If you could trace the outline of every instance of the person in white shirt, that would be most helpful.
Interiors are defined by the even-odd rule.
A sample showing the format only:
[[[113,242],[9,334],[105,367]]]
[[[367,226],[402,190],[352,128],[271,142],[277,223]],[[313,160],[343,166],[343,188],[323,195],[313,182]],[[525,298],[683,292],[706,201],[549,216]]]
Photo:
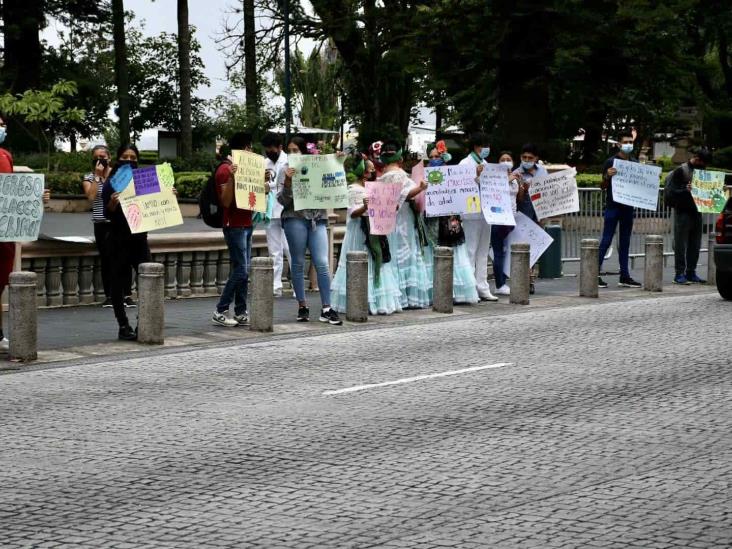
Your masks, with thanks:
[[[281,221],[281,214],[284,207],[275,199],[271,215],[266,231],[267,246],[274,263],[274,275],[273,292],[276,297],[282,296],[283,256],[287,256],[288,262],[291,266],[291,256]],[[272,133],[268,133],[263,136],[262,143],[266,157],[265,166],[268,176],[270,196],[274,197],[276,193],[276,183],[279,174],[287,164],[287,155],[282,149],[282,141],[279,135]]]
[[[487,277],[487,266],[491,240],[491,227],[485,220],[482,213],[462,215],[465,238],[471,263],[473,265],[476,282],[476,288],[481,301],[495,301],[499,300],[491,292]],[[476,180],[478,179],[485,165],[490,152],[489,141],[487,135],[483,133],[475,133],[470,136],[469,145],[471,153],[458,164],[476,167]]]

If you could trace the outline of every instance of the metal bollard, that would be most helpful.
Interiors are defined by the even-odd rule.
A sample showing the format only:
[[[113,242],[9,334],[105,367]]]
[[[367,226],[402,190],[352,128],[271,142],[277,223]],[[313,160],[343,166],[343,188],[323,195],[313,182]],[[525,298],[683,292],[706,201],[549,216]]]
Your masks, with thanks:
[[[453,313],[453,248],[444,246],[436,246],[434,250],[433,289],[433,311],[441,313],[449,314]]]
[[[37,284],[37,275],[33,272],[20,271],[11,273],[9,279],[9,355],[11,360],[25,361],[32,361],[37,359],[37,302],[36,298]]]
[[[645,257],[644,280],[644,290],[656,292],[661,292],[663,284],[663,265],[664,261],[663,254],[663,237],[659,235],[647,235],[645,238]]]
[[[273,259],[269,256],[265,257],[256,257],[252,259],[251,268],[251,293],[250,330],[261,332],[273,332],[273,319],[274,299],[272,290],[273,286],[274,271],[273,266]]]
[[[599,240],[595,239],[581,239],[579,294],[582,297],[598,298],[599,294],[598,277],[599,279]]]
[[[346,320],[353,322],[367,322],[369,313],[368,294],[368,253],[364,251],[350,251],[347,253],[346,270]]]
[[[530,285],[531,281],[530,276],[530,245],[527,243],[513,243],[511,246],[511,290],[508,303],[524,305],[528,305],[530,301],[529,298]]]
[[[707,283],[711,285],[716,285],[716,266],[714,256],[714,249],[716,245],[716,234],[715,230],[710,229],[707,248],[708,260]]]
[[[164,344],[164,315],[165,268],[162,263],[141,263],[138,270],[138,329],[138,342],[148,344]]]

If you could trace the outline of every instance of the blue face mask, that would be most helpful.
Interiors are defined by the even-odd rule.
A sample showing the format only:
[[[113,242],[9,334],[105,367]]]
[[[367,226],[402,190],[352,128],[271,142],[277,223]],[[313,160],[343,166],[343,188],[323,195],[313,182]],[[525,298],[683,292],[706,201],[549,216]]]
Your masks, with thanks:
[[[521,161],[521,165],[522,169],[527,170],[527,171],[535,167],[535,162],[525,161]]]
[[[4,127],[0,127],[0,144],[4,142],[6,138],[7,133],[7,129]]]
[[[481,159],[485,159],[489,156],[490,152],[490,148],[488,147],[484,147],[482,148],[481,149],[479,155]]]
[[[633,144],[622,144],[621,147],[621,151],[626,154],[630,154],[632,152],[634,147]]]

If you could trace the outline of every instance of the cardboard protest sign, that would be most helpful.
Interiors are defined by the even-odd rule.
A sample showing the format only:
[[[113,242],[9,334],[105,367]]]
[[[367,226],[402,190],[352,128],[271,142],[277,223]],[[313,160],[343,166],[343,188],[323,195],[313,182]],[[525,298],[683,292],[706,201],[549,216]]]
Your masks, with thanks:
[[[475,166],[456,165],[454,166],[426,167],[424,170],[428,186],[425,192],[425,212],[427,217],[435,217],[453,215],[480,214],[480,196],[479,187],[476,181],[476,171]]]
[[[307,155],[293,154],[288,157],[289,167],[294,169],[295,173],[292,180],[292,187],[295,210],[313,209],[344,208],[348,206],[348,198],[347,181],[342,159],[333,154],[325,155]]]
[[[378,180],[366,182],[366,188],[368,199],[368,214],[371,234],[376,235],[387,235],[393,232],[396,227],[397,208],[399,204],[400,196],[402,189],[402,185],[398,183],[386,183]]]
[[[232,161],[237,167],[237,171],[234,177],[235,185],[235,199],[237,208],[261,212],[267,212],[267,203],[265,183],[265,159],[260,155],[248,151],[232,150]]]
[[[725,189],[725,172],[702,170],[693,170],[691,193],[698,210],[701,213],[719,213],[723,210],[727,200]]]
[[[37,240],[43,215],[43,209],[44,175],[31,173],[15,174],[1,173],[0,178],[0,242],[25,242]]]
[[[647,165],[615,158],[613,166],[618,172],[612,178],[612,195],[615,202],[656,212],[657,206],[662,168],[658,166]]]
[[[127,186],[120,194],[120,205],[133,235],[134,234],[180,225],[183,221],[177,199],[172,190],[174,183],[174,178],[172,169],[168,163],[158,166],[153,166],[132,170],[132,184]]]
[[[543,176],[534,177],[530,184],[529,191],[531,200],[538,219],[546,218],[579,211],[580,207],[578,191],[576,180],[576,169],[571,168]]]
[[[511,226],[515,225],[508,173],[505,166],[498,164],[486,164],[480,176],[480,202],[484,218],[488,224]]]
[[[528,243],[530,246],[530,267],[532,267],[549,247],[553,241],[552,237],[539,225],[520,212],[516,212],[515,219],[516,224],[514,229],[508,236],[505,241],[507,248],[506,260],[504,262],[504,273],[510,277],[510,247],[512,243]]]

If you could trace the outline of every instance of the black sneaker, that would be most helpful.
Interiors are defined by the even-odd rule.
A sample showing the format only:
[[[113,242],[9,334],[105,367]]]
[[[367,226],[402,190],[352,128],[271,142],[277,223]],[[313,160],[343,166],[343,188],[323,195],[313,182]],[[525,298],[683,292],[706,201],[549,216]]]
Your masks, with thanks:
[[[608,288],[608,284],[600,277],[598,277],[598,287],[601,288]]]
[[[124,306],[127,308],[136,308],[137,306],[136,302],[132,299],[133,298],[129,296],[124,299]]]
[[[339,317],[337,312],[334,309],[330,308],[327,311],[323,310],[321,312],[320,319],[319,317],[320,322],[328,323],[332,325],[342,325],[342,321]]]
[[[302,306],[298,308],[297,321],[300,322],[308,322],[309,320],[309,308],[306,306]]]
[[[111,299],[107,297],[102,304],[102,307],[105,308],[111,308],[113,307],[113,303]]]
[[[619,287],[638,288],[642,288],[642,284],[636,281],[630,277],[624,278],[626,277],[621,277],[618,284]]]
[[[126,341],[133,341],[137,340],[137,331],[132,329],[129,325],[120,326],[118,334],[118,339]]]

